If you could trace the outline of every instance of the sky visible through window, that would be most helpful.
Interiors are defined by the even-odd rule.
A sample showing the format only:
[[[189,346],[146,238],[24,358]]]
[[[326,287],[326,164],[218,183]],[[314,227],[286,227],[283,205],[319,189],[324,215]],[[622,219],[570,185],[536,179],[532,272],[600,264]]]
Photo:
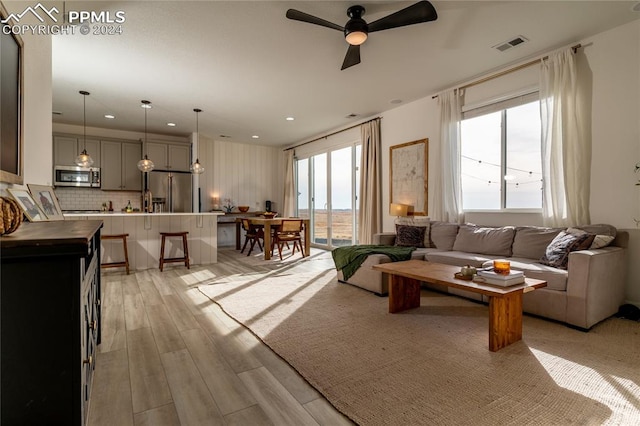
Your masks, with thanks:
[[[541,128],[538,101],[531,103],[507,109],[505,115],[500,111],[464,120],[461,127],[462,144],[461,159],[463,205],[464,210],[498,210],[502,208],[513,209],[538,209],[542,207],[541,156]],[[502,125],[506,125],[506,165],[502,164]],[[506,198],[504,207],[500,202],[503,178],[506,185]]]

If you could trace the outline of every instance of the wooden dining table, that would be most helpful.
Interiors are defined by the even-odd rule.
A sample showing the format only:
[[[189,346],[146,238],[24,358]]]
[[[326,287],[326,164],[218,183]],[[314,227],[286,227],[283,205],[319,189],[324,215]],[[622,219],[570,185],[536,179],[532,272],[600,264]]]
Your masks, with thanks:
[[[244,219],[250,220],[250,224],[264,227],[264,260],[271,260],[271,229],[280,225],[283,219],[297,219],[302,220],[303,224],[304,240],[304,258],[310,255],[310,219],[292,218],[288,217],[280,218],[249,217]],[[241,246],[241,222],[243,218],[236,218],[236,250],[240,250]]]

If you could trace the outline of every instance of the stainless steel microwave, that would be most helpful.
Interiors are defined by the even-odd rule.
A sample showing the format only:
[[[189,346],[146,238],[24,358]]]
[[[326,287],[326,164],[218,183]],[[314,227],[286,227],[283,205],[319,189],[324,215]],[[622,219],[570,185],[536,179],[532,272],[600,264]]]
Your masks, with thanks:
[[[54,186],[86,187],[95,188],[100,188],[101,184],[100,175],[100,168],[96,168],[94,167],[88,168],[76,166],[64,166],[58,165],[54,167]]]

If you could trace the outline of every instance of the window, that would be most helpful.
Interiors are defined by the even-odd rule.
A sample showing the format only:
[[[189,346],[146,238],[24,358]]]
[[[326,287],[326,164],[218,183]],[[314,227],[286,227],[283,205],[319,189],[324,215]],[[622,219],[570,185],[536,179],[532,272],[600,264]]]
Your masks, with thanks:
[[[470,109],[464,112],[461,127],[461,177],[463,210],[542,209],[541,125],[539,103],[536,92],[526,95],[474,109]]]
[[[305,158],[296,158],[297,216],[310,219],[311,244],[317,247],[329,248],[357,244],[357,199],[359,188],[359,173],[361,146],[360,142],[353,142],[345,147],[333,147]]]

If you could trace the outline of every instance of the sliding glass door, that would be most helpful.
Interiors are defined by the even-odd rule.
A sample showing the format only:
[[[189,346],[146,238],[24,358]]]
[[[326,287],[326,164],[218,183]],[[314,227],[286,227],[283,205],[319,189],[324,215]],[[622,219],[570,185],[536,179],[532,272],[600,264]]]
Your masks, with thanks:
[[[319,153],[302,159],[296,159],[297,212],[298,216],[311,219],[311,244],[318,247],[330,249],[334,247],[357,244],[357,209],[359,182],[360,145],[356,144]]]
[[[326,246],[328,241],[329,226],[328,215],[329,210],[328,201],[327,172],[328,163],[327,162],[327,154],[323,153],[312,157],[311,160],[312,183],[313,195],[311,200],[312,208],[312,228],[311,241],[316,244]]]

